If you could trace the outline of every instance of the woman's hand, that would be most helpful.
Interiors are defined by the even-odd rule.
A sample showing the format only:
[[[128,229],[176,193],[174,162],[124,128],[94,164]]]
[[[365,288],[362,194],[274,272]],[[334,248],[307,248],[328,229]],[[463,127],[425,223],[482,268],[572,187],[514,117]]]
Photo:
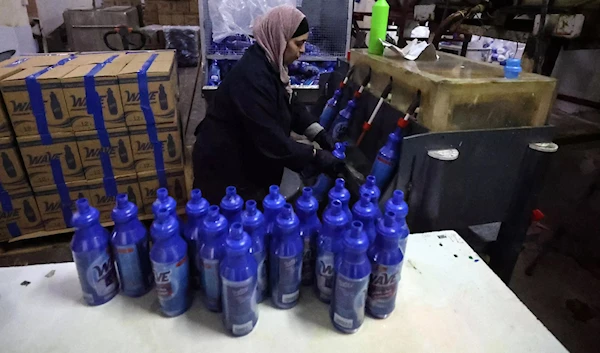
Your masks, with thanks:
[[[318,143],[321,148],[328,151],[333,151],[335,147],[335,142],[333,138],[323,129],[315,136],[314,141]]]
[[[334,157],[331,152],[324,150],[317,150],[314,161],[318,168],[324,173],[334,178],[338,176],[339,173],[343,172],[345,164],[344,161]]]

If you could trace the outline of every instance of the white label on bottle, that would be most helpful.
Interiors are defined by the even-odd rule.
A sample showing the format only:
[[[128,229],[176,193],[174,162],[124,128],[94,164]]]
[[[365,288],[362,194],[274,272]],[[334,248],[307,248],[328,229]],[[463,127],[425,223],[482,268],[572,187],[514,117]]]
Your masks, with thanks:
[[[287,304],[287,303],[291,303],[297,300],[299,296],[299,290],[289,294],[283,294],[282,297],[282,303]]]
[[[353,321],[354,320],[345,318],[336,313],[334,313],[334,322],[341,326],[345,328],[352,329],[353,327]]]
[[[238,325],[234,324],[232,327],[233,334],[238,335],[246,334],[246,333],[250,332],[253,328],[253,322],[251,321],[246,322],[246,323]]]

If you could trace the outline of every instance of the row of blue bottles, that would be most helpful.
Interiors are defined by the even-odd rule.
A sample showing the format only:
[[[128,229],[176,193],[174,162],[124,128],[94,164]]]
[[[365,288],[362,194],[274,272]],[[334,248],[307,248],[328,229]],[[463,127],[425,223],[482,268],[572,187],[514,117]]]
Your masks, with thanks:
[[[300,292],[302,263],[304,250],[304,243],[300,235],[300,221],[294,212],[291,204],[286,203],[281,212],[277,215],[270,247],[270,277],[271,297],[273,305],[278,308],[285,309],[291,308],[297,304]]]
[[[164,207],[158,208],[157,217],[150,227],[150,233],[154,241],[150,254],[156,287],[161,310],[164,315],[170,317],[179,315],[187,311],[191,304],[192,300],[191,289],[189,285],[189,279],[190,263],[188,255],[188,247],[186,241],[181,237],[178,220],[172,215],[170,210]]]
[[[316,181],[312,188],[314,197],[320,202],[324,201],[325,196],[330,189],[333,185],[333,179],[326,174],[323,173],[318,176]],[[346,144],[344,143],[336,142],[334,150],[332,153],[333,156],[338,159],[343,160],[346,158],[345,152]]]
[[[242,222],[244,230],[251,237],[252,245],[249,250],[254,257],[257,264],[257,302],[262,302],[267,295],[268,287],[267,270],[265,262],[267,255],[267,249],[265,245],[266,223],[264,215],[257,208],[257,204],[255,200],[248,200],[246,203],[246,207],[242,214]]]

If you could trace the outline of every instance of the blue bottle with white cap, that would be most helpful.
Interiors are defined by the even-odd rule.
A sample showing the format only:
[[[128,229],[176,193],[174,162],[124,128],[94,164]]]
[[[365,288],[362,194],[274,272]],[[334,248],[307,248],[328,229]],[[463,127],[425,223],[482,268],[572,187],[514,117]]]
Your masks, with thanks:
[[[149,253],[149,239],[148,232],[144,226],[138,218],[138,210],[137,206],[128,200],[128,195],[124,193],[117,195],[116,207],[112,210],[111,217],[115,224],[113,230],[111,237],[111,243],[116,266],[122,291],[124,295],[132,297],[139,297],[149,292],[153,285],[153,276]]]
[[[267,271],[265,262],[267,254],[265,243],[266,224],[264,215],[257,208],[257,204],[255,200],[248,200],[246,203],[246,207],[242,214],[242,222],[245,232],[247,232],[251,239],[252,243],[249,252],[253,255],[257,265],[257,302],[261,303],[268,294],[268,286]]]
[[[380,213],[379,209],[376,204],[372,202],[373,196],[367,192],[363,192],[361,195],[360,200],[353,205],[352,211],[354,220],[362,221],[363,227],[363,231],[367,234],[370,244],[372,244],[376,236],[376,232],[375,225]]]
[[[345,181],[342,177],[335,180],[335,186],[329,190],[328,195],[330,204],[333,200],[337,200],[341,201],[343,211],[348,215],[350,222],[352,219],[352,213],[349,206],[351,195],[349,191],[345,187]]]
[[[236,187],[232,186],[228,186],[226,189],[226,194],[222,199],[220,205],[220,209],[222,214],[227,220],[231,224],[234,222],[241,222],[241,214],[243,207],[244,201],[237,193]]]
[[[72,223],[75,228],[75,232],[71,244],[72,255],[76,266],[83,293],[83,297],[87,304],[91,306],[101,305],[111,300],[119,292],[119,285],[111,254],[108,231],[101,226],[99,220],[99,211],[89,205],[88,200],[80,197],[76,202],[77,211],[72,218]]]
[[[314,282],[316,257],[317,251],[316,246],[317,238],[322,226],[317,214],[319,203],[312,195],[312,189],[304,186],[302,195],[296,200],[296,213],[300,222],[300,234],[304,242],[302,274],[302,285],[310,285]]]
[[[403,230],[399,239],[399,246],[403,254],[407,253],[406,252],[407,242],[410,231],[406,222],[406,217],[408,213],[408,206],[404,199],[404,193],[400,190],[395,190],[391,198],[386,201],[385,206],[385,210],[386,212],[390,211],[396,213],[396,221],[399,227]]]
[[[273,305],[281,309],[288,309],[293,307],[298,303],[301,280],[301,275],[303,252],[303,241],[300,235],[299,220],[295,214],[291,204],[286,203],[283,209],[276,218],[275,225],[270,252],[270,273],[271,297]]]
[[[188,246],[188,253],[190,264],[190,284],[192,289],[201,289],[201,278],[200,263],[198,257],[198,250],[199,238],[201,235],[201,225],[204,218],[208,212],[209,204],[207,200],[202,197],[201,189],[193,189],[190,194],[190,200],[187,202],[186,207],[187,222],[185,226],[183,234]]]
[[[258,320],[258,306],[256,298],[257,288],[257,265],[253,255],[249,251],[252,245],[251,237],[244,231],[241,223],[236,222],[232,224],[226,240],[225,250],[226,254],[220,266],[220,273],[222,282],[223,312],[223,321],[226,329],[235,336],[243,336],[251,332],[255,326]]]
[[[202,223],[201,234],[199,245],[199,260],[201,263],[201,271],[202,285],[205,296],[205,305],[210,311],[221,312],[221,287],[220,274],[219,270],[221,261],[225,254],[225,240],[228,230],[228,223],[226,218],[218,212],[220,211],[219,206],[213,205],[209,207],[208,213],[205,217]]]
[[[189,285],[189,261],[187,249],[187,244],[180,235],[179,224],[168,209],[163,207],[158,210],[157,214],[157,218],[152,224],[150,230],[152,237],[155,241],[151,250],[150,255],[158,297],[162,313],[166,316],[171,317],[177,316],[187,311],[191,304],[192,298]]]
[[[348,229],[350,223],[350,219],[347,214],[343,211],[341,201],[337,200],[333,200],[325,210],[322,217],[323,226],[317,240],[317,250],[316,273],[317,293],[320,300],[328,304],[331,299],[334,281],[335,259],[335,255],[340,252],[342,245],[342,240],[344,235]]]
[[[403,232],[395,220],[396,216],[394,212],[386,212],[383,217],[377,224],[377,235],[375,241],[370,247],[367,254],[371,262],[372,267],[367,300],[367,310],[372,317],[383,319],[388,317],[394,310],[395,306],[398,284],[400,280],[400,273],[404,257],[398,246],[398,242]]]
[[[336,259],[335,272],[335,283],[330,308],[330,318],[335,328],[345,333],[353,333],[357,331],[364,321],[367,292],[371,270],[371,265],[367,254],[367,250],[369,246],[369,241],[360,221],[353,221],[350,230],[345,236],[343,242],[343,250]]]
[[[152,211],[156,220],[158,211],[158,210],[162,208],[166,208],[170,215],[172,215],[178,222],[180,232],[182,232],[184,228],[184,224],[180,217],[176,214],[177,203],[173,197],[169,196],[167,188],[159,188],[156,192],[157,198],[152,205]],[[156,239],[152,238],[153,242]]]

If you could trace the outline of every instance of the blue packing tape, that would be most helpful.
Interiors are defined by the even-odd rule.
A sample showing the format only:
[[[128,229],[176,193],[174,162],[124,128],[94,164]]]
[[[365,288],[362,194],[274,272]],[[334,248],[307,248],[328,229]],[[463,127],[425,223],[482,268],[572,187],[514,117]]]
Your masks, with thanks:
[[[13,211],[12,201],[10,195],[6,192],[0,183],[0,204],[2,207],[2,212],[7,213]],[[12,237],[16,237],[21,235],[21,231],[16,222],[11,222],[6,224],[9,232]]]
[[[58,192],[61,203],[61,207],[65,224],[69,227],[71,227],[72,221],[72,202],[70,197],[68,188],[65,183],[62,170],[61,164],[59,159],[51,159],[51,169]]]
[[[162,148],[162,144],[158,139],[154,116],[150,105],[147,75],[147,71],[158,55],[155,53],[150,56],[142,66],[140,70],[137,73],[139,93],[140,93],[140,106],[145,118],[149,139],[153,147],[154,156],[159,183],[161,187],[166,187],[166,177],[164,169],[164,162]]]
[[[18,59],[9,64],[2,66],[6,68],[18,66],[20,64],[30,59],[28,58],[20,58],[22,59]]]
[[[61,60],[54,66],[45,68],[29,76],[25,79],[27,89],[30,100],[31,109],[35,118],[38,131],[38,133],[41,137],[41,140],[44,145],[52,144],[52,138],[50,135],[46,118],[46,114],[43,97],[41,89],[41,86],[37,80],[37,78],[57,66],[63,65],[74,58],[73,56],[68,56],[70,57]]]

